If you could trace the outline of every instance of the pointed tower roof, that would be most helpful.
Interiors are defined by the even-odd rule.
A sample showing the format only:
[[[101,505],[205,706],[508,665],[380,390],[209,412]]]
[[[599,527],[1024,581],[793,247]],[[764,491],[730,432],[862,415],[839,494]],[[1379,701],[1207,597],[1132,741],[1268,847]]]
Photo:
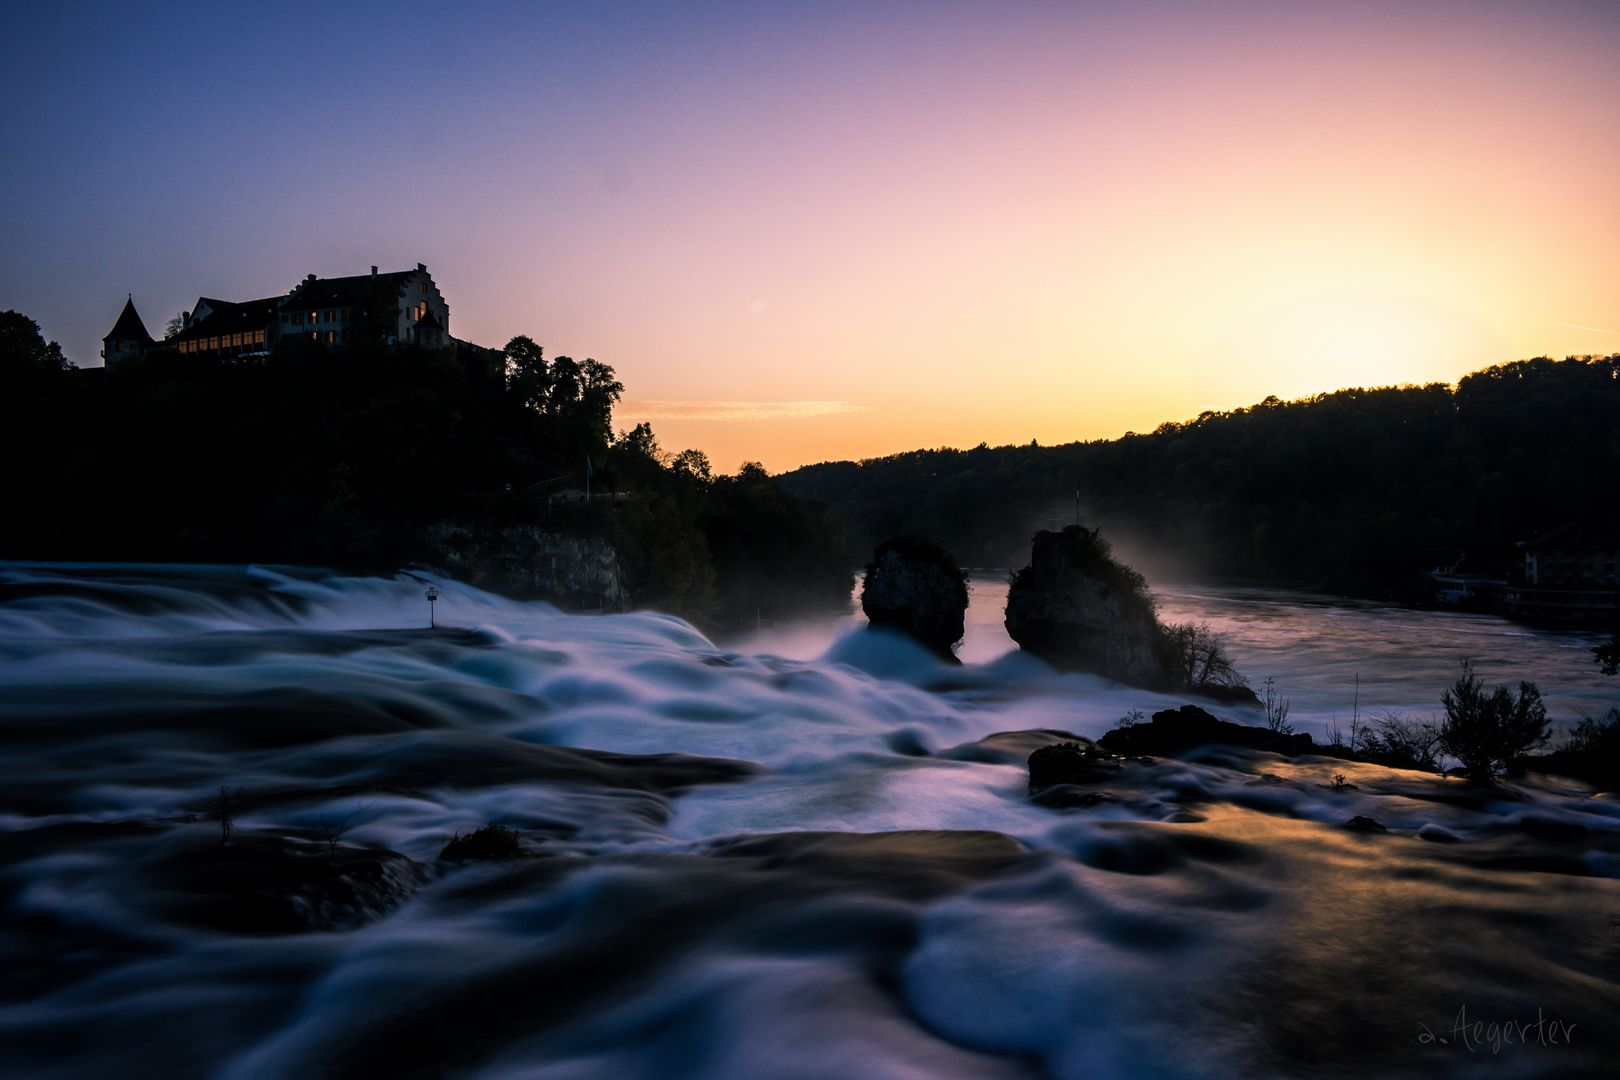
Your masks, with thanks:
[[[103,341],[122,340],[133,340],[139,342],[144,347],[155,343],[138,314],[131,297],[127,300],[124,308],[111,331],[104,337]]]

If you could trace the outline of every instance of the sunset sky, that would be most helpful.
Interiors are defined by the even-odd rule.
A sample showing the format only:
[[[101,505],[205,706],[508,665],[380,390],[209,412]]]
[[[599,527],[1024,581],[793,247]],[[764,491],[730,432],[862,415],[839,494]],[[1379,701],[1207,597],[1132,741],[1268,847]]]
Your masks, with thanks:
[[[1185,4],[160,5],[6,4],[0,67],[0,307],[24,311],[79,364],[89,367],[129,291],[153,333],[200,294],[239,300],[285,292],[301,279],[427,265],[449,300],[455,335],[494,347],[523,332],[557,353],[611,363],[628,389],[617,423],[649,419],[666,449],[703,448],[723,471],[755,458],[771,469],[934,446],[1103,438],[1216,409],[1358,385],[1435,381],[1520,357],[1620,350],[1620,4],[1356,3]]]

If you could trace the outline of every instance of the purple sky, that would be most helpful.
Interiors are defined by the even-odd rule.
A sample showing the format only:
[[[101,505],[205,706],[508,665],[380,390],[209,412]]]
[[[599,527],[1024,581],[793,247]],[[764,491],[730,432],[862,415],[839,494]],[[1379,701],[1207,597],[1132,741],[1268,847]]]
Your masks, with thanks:
[[[7,5],[0,68],[0,307],[25,311],[80,364],[98,364],[99,341],[130,291],[153,333],[200,294],[240,300],[283,292],[302,278],[428,265],[450,302],[454,333],[490,346],[527,332],[549,349],[614,364],[629,389],[621,423],[650,418],[667,449],[702,446],[724,470],[755,457],[772,468],[925,446],[1104,437],[1213,409],[1355,385],[1440,379],[1524,355],[1620,351],[1620,5],[1606,4],[410,5]]]

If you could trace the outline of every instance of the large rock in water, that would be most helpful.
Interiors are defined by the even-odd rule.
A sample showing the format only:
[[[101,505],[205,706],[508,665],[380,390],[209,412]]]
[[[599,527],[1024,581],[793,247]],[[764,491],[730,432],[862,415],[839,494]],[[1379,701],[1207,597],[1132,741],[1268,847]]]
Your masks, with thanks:
[[[955,661],[953,647],[964,635],[964,614],[968,600],[967,580],[952,555],[934,543],[913,537],[898,537],[883,541],[875,550],[873,561],[866,567],[861,606],[873,626],[901,630],[946,660]]]
[[[1138,686],[1157,688],[1166,682],[1166,673],[1157,649],[1156,619],[1141,576],[1111,558],[1106,544],[1093,532],[1080,526],[1067,526],[1060,534],[1041,530],[1033,539],[1030,565],[1017,573],[1009,589],[1005,618],[1007,633],[1019,646],[1060,670],[1092,672]]]
[[[1170,756],[1179,751],[1206,744],[1224,744],[1266,750],[1286,755],[1310,754],[1315,749],[1312,737],[1307,733],[1294,734],[1222,721],[1199,707],[1188,704],[1177,710],[1166,710],[1153,714],[1150,723],[1114,728],[1097,740],[1097,746],[1111,753],[1126,756]]]
[[[629,610],[631,603],[614,547],[604,539],[561,536],[533,526],[473,527],[443,521],[426,529],[425,540],[455,577],[476,586],[521,599],[545,599],[567,610],[616,612]]]

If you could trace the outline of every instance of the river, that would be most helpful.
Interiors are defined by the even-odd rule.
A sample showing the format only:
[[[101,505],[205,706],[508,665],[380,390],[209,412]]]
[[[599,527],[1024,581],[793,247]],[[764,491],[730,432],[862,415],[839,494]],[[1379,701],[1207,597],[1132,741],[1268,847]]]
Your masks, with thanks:
[[[976,580],[962,667],[946,667],[905,641],[859,630],[851,613],[719,646],[680,620],[654,613],[574,617],[424,575],[364,579],[306,567],[0,565],[0,1070],[8,1078],[691,1078],[915,1078],[1566,1077],[1611,1075],[1620,1040],[1620,799],[1581,784],[1534,777],[1495,787],[1335,760],[1220,748],[1129,764],[1064,808],[1031,801],[1025,759],[1065,733],[1100,735],[1129,711],[1179,703],[1084,675],[1057,675],[998,639],[1000,584]],[[1583,636],[1541,633],[1478,617],[1431,615],[1274,592],[1162,587],[1164,614],[1210,621],[1251,679],[1274,676],[1308,730],[1359,707],[1431,710],[1465,654],[1492,680],[1537,678],[1560,714],[1601,711],[1616,693],[1586,668]],[[491,857],[459,858],[447,842],[478,830]],[[437,627],[429,629],[426,586],[438,588]]]

